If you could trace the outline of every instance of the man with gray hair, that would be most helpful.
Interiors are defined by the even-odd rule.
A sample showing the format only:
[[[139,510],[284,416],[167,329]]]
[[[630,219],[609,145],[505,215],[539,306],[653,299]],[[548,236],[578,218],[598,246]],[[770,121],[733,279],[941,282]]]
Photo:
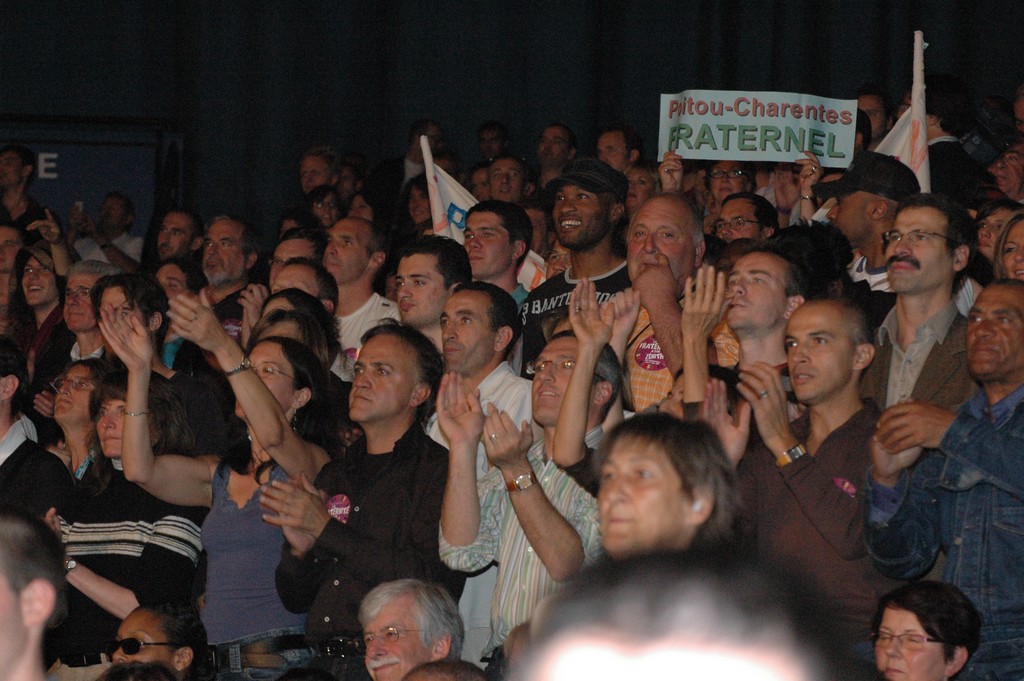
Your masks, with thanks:
[[[25,511],[7,506],[0,506],[0,681],[42,681],[46,678],[42,665],[42,649],[44,633],[55,612],[61,610],[64,579],[63,551],[58,538],[41,520]]]
[[[438,660],[457,660],[461,653],[464,628],[456,603],[442,586],[415,579],[403,579],[379,584],[364,597],[359,610],[359,620],[362,625],[366,647],[365,666],[374,681],[399,681],[412,669],[423,663]]]

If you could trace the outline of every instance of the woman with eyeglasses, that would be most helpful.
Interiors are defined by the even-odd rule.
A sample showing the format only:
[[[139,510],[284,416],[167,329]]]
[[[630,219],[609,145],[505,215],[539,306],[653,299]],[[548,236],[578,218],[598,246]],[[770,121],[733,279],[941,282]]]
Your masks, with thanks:
[[[282,531],[264,522],[257,491],[272,480],[304,477],[311,482],[324,464],[339,451],[336,416],[327,397],[325,368],[312,352],[298,341],[280,337],[263,338],[250,347],[248,355],[228,336],[210,308],[197,299],[180,296],[170,303],[171,330],[211,353],[224,370],[236,398],[236,413],[247,426],[247,436],[218,457],[155,456],[149,445],[148,425],[145,419],[132,419],[125,431],[125,474],[154,495],[169,502],[207,507],[211,510],[203,526],[203,540],[208,556],[208,574],[202,618],[211,642],[218,648],[219,679],[248,679],[268,671],[305,665],[312,655],[303,638],[305,615],[287,612],[277,593],[274,576],[282,545]],[[102,310],[101,331],[128,369],[127,408],[135,412],[152,410],[146,400],[153,350],[140,323],[133,317],[121,317]]]
[[[95,425],[90,414],[90,402],[92,394],[111,369],[110,363],[100,358],[89,358],[70,363],[62,374],[52,381],[51,386],[55,392],[54,407],[54,418],[62,431],[62,440],[56,444],[55,453],[64,460],[76,482],[81,480],[88,469],[101,453]]]
[[[753,163],[746,162],[721,160],[710,162],[705,177],[705,184],[708,194],[704,227],[705,233],[712,233],[713,226],[718,220],[721,207],[726,197],[737,192],[753,192],[756,185],[756,169]]]
[[[204,681],[212,677],[206,631],[196,610],[189,605],[169,604],[159,604],[147,607],[140,607],[132,611],[120,624],[115,639],[108,644],[107,651],[114,666],[135,663],[158,663],[173,671],[178,681]]]
[[[146,421],[147,447],[158,453],[191,451],[192,441],[182,400],[167,380],[160,377],[147,387],[147,409],[134,411],[126,407],[127,374],[120,372],[109,374],[93,393],[90,406],[102,455],[88,468],[80,484],[79,506],[72,524],[51,511],[46,516],[65,543],[68,592],[68,616],[48,637],[49,653],[59,659],[49,671],[54,679],[87,679],[93,666],[98,674],[108,661],[104,645],[112,638],[121,619],[140,605],[169,601],[188,602],[201,547],[199,527],[206,509],[163,502],[126,479],[121,462],[126,422]]]
[[[891,681],[944,681],[957,677],[979,645],[981,621],[978,611],[962,591],[951,584],[927,580],[911,583],[887,594],[880,599],[872,627],[876,666],[881,678]]]

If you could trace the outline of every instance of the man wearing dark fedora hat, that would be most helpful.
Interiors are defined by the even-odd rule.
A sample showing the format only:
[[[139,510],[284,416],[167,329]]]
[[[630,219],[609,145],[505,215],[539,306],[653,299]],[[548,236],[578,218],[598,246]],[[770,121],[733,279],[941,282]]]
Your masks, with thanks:
[[[546,281],[531,292],[523,306],[523,366],[535,359],[545,344],[540,321],[551,312],[566,307],[571,293],[579,279],[586,278],[595,283],[599,301],[603,302],[630,285],[621,238],[617,236],[625,216],[625,200],[628,189],[628,180],[624,175],[602,161],[594,159],[575,159],[564,166],[562,174],[548,183],[546,189],[554,200],[553,218],[559,243],[570,251],[571,265],[564,273]]]

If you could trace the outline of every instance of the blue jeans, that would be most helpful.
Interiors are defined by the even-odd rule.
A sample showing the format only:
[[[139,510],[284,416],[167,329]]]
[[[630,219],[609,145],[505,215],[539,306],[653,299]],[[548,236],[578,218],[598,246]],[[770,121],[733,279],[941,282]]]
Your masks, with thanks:
[[[314,656],[311,648],[300,648],[284,650],[274,653],[285,659],[285,664],[278,667],[241,667],[240,648],[259,641],[286,635],[302,635],[304,632],[302,627],[294,627],[266,631],[223,644],[217,645],[218,657],[225,654],[231,662],[230,667],[218,672],[216,677],[217,681],[271,681],[278,678],[284,672],[293,668],[306,666]]]

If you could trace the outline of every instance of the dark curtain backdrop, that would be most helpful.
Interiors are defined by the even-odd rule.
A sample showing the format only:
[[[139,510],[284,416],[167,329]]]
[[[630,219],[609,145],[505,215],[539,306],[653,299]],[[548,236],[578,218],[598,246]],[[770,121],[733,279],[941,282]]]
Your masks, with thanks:
[[[1008,0],[753,0],[515,1],[511,2],[362,0],[327,2],[251,0],[232,2],[54,2],[44,1],[0,3],[0,115],[142,118],[165,120],[186,135],[186,201],[206,216],[227,211],[249,217],[267,233],[280,210],[298,199],[296,163],[300,151],[312,143],[329,143],[342,151],[361,150],[374,161],[403,153],[410,121],[431,116],[443,123],[450,145],[465,162],[476,161],[475,128],[483,119],[500,119],[511,129],[513,150],[532,159],[538,131],[549,121],[563,120],[577,131],[583,152],[591,152],[598,126],[615,118],[634,123],[653,152],[659,93],[692,88],[787,90],[847,98],[865,80],[878,80],[895,100],[910,86],[913,29],[925,31],[927,70],[952,72],[969,79],[975,96],[1009,95],[1024,78],[1024,2]]]

